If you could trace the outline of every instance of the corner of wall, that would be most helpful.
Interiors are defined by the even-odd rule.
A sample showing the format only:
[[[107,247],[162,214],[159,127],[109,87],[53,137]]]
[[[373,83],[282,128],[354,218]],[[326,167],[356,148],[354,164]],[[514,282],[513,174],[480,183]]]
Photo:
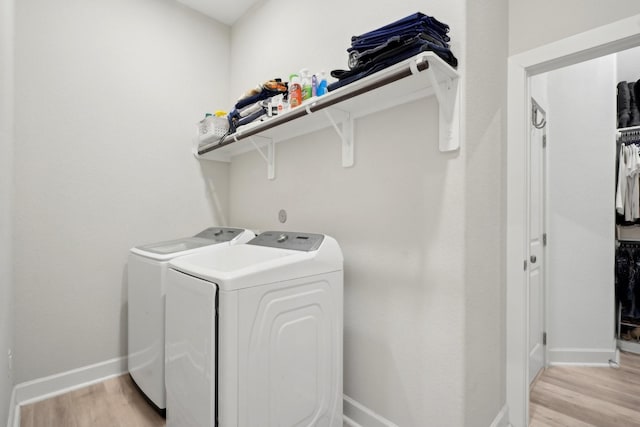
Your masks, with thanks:
[[[13,301],[13,292],[14,282],[13,278],[12,223],[13,176],[14,106],[14,0],[0,0],[0,93],[4,93],[0,101],[0,420],[8,419],[13,412],[12,388],[14,383],[12,357],[14,340]]]
[[[494,1],[467,1],[466,43],[464,59],[465,67],[465,111],[463,115],[464,136],[465,186],[464,190],[465,212],[465,321],[464,330],[466,349],[465,354],[464,415],[465,425],[481,425],[502,426],[506,424],[506,303],[506,279],[504,273],[505,235],[504,214],[506,135],[508,31],[508,0]]]

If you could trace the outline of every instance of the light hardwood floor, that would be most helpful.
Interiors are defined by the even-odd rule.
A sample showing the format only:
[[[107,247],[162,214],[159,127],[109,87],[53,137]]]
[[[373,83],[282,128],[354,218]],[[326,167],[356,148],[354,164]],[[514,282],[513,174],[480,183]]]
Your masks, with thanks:
[[[621,352],[620,368],[592,367],[575,367],[559,366],[547,368],[537,380],[531,391],[530,411],[531,415],[530,427],[586,427],[590,426],[605,427],[640,427],[640,355]]]
[[[531,392],[531,427],[640,427],[640,355],[621,353],[621,368],[551,367],[545,370],[537,380]],[[146,427],[165,426],[165,420],[151,408],[138,391],[127,374],[92,386],[39,402],[21,407],[21,427]]]
[[[42,401],[20,407],[20,427],[146,427],[165,426],[165,420],[144,399],[127,374],[103,382]]]

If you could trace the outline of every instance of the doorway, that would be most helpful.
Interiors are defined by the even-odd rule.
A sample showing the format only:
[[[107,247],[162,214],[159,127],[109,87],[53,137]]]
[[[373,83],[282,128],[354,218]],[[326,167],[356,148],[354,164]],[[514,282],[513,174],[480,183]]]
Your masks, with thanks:
[[[514,427],[523,427],[528,424],[529,412],[530,343],[529,288],[529,273],[523,263],[530,260],[529,222],[528,197],[523,197],[527,190],[530,155],[527,144],[529,128],[530,94],[528,83],[531,76],[613,53],[640,45],[640,35],[637,30],[637,22],[640,16],[635,16],[509,58],[508,107],[507,183],[507,234],[506,249],[507,305],[506,309],[507,339],[507,400],[510,422]]]

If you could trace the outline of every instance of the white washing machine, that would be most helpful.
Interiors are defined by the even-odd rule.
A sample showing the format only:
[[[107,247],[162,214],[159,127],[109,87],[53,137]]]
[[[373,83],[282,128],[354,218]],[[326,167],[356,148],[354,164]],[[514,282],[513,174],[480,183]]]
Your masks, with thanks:
[[[165,279],[169,261],[177,257],[195,253],[206,248],[218,248],[249,241],[256,235],[248,230],[235,228],[213,227],[204,230],[192,237],[135,247],[130,250],[128,261],[128,369],[133,380],[155,406],[162,411],[166,408],[164,357],[165,317],[165,294],[166,288]]]
[[[342,426],[343,278],[343,257],[338,243],[331,237],[318,234],[283,232],[264,232],[246,244],[228,247],[216,252],[206,250],[171,262],[167,277],[166,359],[167,427]]]

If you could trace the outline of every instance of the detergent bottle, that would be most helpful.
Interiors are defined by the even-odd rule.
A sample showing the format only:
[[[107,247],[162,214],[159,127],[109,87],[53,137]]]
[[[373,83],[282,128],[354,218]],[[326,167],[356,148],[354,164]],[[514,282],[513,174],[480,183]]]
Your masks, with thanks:
[[[327,80],[324,71],[320,71],[317,78],[317,84],[316,95],[319,96],[325,95],[327,92]]]
[[[289,104],[290,108],[294,108],[298,106],[302,103],[302,88],[300,82],[299,76],[297,74],[293,74],[290,76],[289,89]]]
[[[301,81],[300,81],[302,92],[302,99],[303,101],[312,97],[312,88],[311,79],[309,75],[309,71],[306,69],[302,69],[300,73],[300,77]]]

